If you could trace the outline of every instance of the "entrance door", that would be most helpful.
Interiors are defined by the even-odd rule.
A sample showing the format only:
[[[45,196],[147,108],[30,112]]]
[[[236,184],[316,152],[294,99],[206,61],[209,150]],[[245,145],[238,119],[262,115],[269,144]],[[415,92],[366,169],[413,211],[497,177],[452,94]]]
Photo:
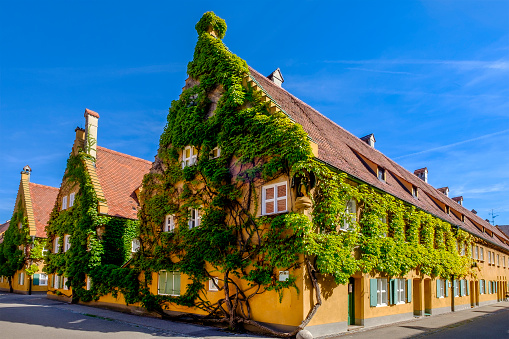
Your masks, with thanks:
[[[422,299],[422,291],[421,293],[422,284],[421,279],[414,279],[412,288],[413,288],[412,294],[412,298],[414,314],[416,316],[422,316],[423,314]]]
[[[348,325],[355,325],[355,302],[354,295],[355,282],[354,278],[349,278],[348,289]]]
[[[475,283],[474,281],[470,281],[470,301],[471,307],[475,307],[475,297],[476,293],[475,288]]]
[[[425,279],[424,282],[424,303],[425,315],[431,315],[432,307],[431,285],[431,279]]]

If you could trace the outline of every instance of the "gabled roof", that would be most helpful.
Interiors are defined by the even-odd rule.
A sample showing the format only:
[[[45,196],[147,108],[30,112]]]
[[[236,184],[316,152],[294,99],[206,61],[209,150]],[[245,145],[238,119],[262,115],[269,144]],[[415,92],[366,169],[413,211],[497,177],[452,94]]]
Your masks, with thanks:
[[[59,190],[58,188],[42,185],[30,182],[29,186],[32,204],[32,208],[34,217],[36,231],[35,236],[38,237],[46,237],[46,233],[45,228],[49,219],[50,215],[55,203]]]
[[[318,144],[318,159],[364,182],[413,205],[494,244],[509,250],[509,238],[498,229],[443,194],[436,189],[402,167],[379,151],[369,145],[282,88],[276,85],[270,80],[253,69],[249,67],[250,75],[259,83],[262,88],[294,121],[302,126],[312,140]],[[386,181],[379,180],[366,161],[370,161],[386,170]],[[412,196],[412,185],[418,189],[418,199]],[[451,207],[452,211],[448,214],[442,205]],[[460,215],[464,215],[464,222],[462,219]],[[456,211],[459,217],[454,212]]]
[[[508,237],[509,237],[509,225],[498,225],[497,228],[501,231]],[[0,231],[1,233],[1,229]]]
[[[150,170],[152,163],[146,160],[97,146],[96,172],[108,207],[107,215],[133,219],[137,219],[137,215],[139,204],[135,191],[139,188],[142,183],[143,177]]]

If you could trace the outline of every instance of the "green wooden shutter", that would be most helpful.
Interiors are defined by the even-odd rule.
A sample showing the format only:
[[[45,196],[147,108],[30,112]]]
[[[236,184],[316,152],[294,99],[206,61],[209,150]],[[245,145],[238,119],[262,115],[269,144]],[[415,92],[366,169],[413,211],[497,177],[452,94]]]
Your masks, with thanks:
[[[412,302],[412,280],[410,279],[406,281],[407,285],[407,302]]]
[[[498,293],[498,284],[495,280],[495,285],[494,283],[495,289],[495,293]]]
[[[173,278],[173,294],[176,295],[180,295],[180,287],[181,283],[180,278],[180,272],[173,272],[174,277]]]
[[[389,289],[390,293],[390,304],[396,304],[396,279],[390,279]]]
[[[440,279],[436,279],[436,297],[439,298],[440,296]]]
[[[449,295],[450,283],[451,282],[447,280],[445,283],[444,289],[445,291],[445,297],[448,297]]]
[[[459,296],[463,296],[464,280],[460,280],[459,283],[460,284],[459,289]]]
[[[372,307],[376,307],[377,305],[377,279],[370,279],[370,306]]]
[[[466,287],[467,291],[467,295],[470,295],[470,283],[467,279],[466,282],[467,286]]]
[[[32,279],[33,283],[34,287],[35,286],[39,285],[39,278],[40,274],[34,274]]]
[[[166,288],[165,290],[166,284],[166,272],[164,271],[158,273],[158,294],[166,294]]]

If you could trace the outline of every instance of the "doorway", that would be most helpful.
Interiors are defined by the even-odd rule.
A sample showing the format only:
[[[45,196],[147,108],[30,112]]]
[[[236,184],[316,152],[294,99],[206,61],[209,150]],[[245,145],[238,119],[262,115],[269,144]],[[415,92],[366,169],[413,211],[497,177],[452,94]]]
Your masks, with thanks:
[[[432,303],[431,284],[431,279],[425,279],[424,282],[424,305],[425,315],[431,315],[432,309]]]
[[[422,283],[421,279],[414,279],[413,281],[412,292],[412,296],[413,306],[414,316],[422,316],[424,312],[422,305],[422,295],[421,293]]]
[[[348,289],[348,325],[355,325],[355,292],[354,294],[355,288],[355,279],[351,277],[349,278]]]
[[[471,307],[475,307],[475,297],[476,293],[475,288],[475,282],[473,281],[471,281],[469,282],[470,286],[470,301]]]

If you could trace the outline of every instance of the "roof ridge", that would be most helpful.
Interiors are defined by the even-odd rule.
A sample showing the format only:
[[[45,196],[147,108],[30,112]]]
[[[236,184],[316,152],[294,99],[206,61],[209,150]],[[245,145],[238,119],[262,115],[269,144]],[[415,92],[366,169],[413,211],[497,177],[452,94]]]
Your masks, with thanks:
[[[133,160],[145,162],[148,164],[152,164],[152,162],[148,160],[147,160],[137,157],[127,154],[112,150],[101,146],[97,146],[97,148],[102,150],[105,151],[118,155],[129,158],[132,158]]]
[[[51,186],[39,184],[37,183],[30,182],[30,183],[28,184],[33,185],[41,187],[50,189],[59,190],[59,188]]]

